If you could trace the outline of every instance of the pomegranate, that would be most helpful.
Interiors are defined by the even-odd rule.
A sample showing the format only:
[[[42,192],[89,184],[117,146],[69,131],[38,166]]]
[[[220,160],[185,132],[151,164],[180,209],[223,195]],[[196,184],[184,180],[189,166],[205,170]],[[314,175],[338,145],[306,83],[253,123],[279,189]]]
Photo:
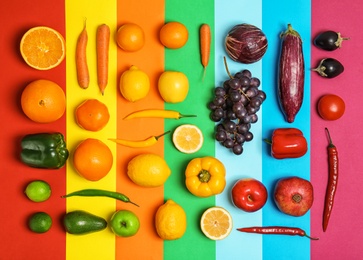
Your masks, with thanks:
[[[275,187],[274,194],[274,200],[279,210],[286,214],[293,216],[303,216],[311,207],[313,203],[314,198],[313,193],[313,186],[309,181],[299,177],[294,176],[280,179],[277,183]]]

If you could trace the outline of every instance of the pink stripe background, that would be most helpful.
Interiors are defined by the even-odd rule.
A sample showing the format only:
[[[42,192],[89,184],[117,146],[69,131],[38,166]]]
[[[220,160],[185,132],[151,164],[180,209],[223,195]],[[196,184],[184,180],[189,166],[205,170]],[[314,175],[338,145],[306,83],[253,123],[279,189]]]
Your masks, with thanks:
[[[324,1],[312,1],[312,39],[321,31],[332,30],[339,32],[345,37],[350,37],[350,41],[345,41],[342,48],[333,52],[328,52],[312,47],[311,67],[316,67],[319,60],[323,58],[331,57],[339,60],[345,67],[344,73],[338,77],[333,79],[322,78],[313,72],[311,79],[311,102],[314,106],[321,95],[329,93],[339,95],[346,101],[346,111],[343,117],[336,121],[323,121],[312,107],[311,124],[311,144],[313,148],[311,154],[311,179],[314,185],[316,197],[311,214],[311,226],[312,234],[320,237],[320,242],[311,242],[311,259],[362,259],[363,255],[362,243],[363,239],[363,233],[360,229],[362,221],[361,216],[363,205],[360,192],[363,184],[362,169],[363,161],[360,157],[361,133],[363,126],[361,107],[362,90],[361,81],[363,69],[361,44],[363,40],[363,35],[360,29],[363,17],[363,6],[360,0],[348,1],[333,0],[328,2]],[[338,149],[340,161],[340,174],[334,208],[327,231],[322,231],[322,212],[327,179],[327,153],[326,149],[328,142],[324,132],[324,127],[328,127],[334,142]]]

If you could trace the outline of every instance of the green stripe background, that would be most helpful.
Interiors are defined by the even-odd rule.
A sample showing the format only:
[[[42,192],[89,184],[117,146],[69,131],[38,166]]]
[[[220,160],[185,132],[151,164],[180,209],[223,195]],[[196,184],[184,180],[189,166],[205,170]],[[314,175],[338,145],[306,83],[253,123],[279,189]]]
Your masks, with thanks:
[[[213,98],[214,80],[214,53],[211,51],[210,62],[203,80],[203,68],[200,61],[199,36],[199,28],[204,23],[211,25],[212,37],[212,43],[211,50],[214,50],[213,34],[214,28],[214,1],[206,0],[195,1],[193,0],[177,1],[173,0],[165,0],[165,22],[177,21],[182,23],[188,28],[189,36],[187,44],[179,49],[165,49],[165,70],[179,71],[185,73],[189,81],[189,92],[186,100],[180,103],[174,104],[165,103],[165,109],[176,110],[183,114],[194,114],[198,116],[194,118],[183,118],[179,120],[165,120],[165,130],[173,130],[178,126],[182,124],[195,124],[203,131],[204,139],[204,143],[202,149],[193,154],[184,154],[176,150],[173,146],[172,142],[165,142],[165,159],[171,167],[172,173],[164,187],[164,200],[171,199],[180,204],[186,212],[187,216],[187,230],[183,237],[177,240],[171,241],[164,241],[164,259],[215,259],[216,255],[215,242],[205,237],[200,229],[200,218],[204,210],[211,206],[215,206],[215,197],[205,198],[200,198],[193,195],[186,189],[184,173],[186,166],[190,160],[196,157],[213,156],[215,155],[213,134],[214,130],[214,124],[209,118],[209,111],[206,104]],[[191,250],[194,251],[191,258]]]

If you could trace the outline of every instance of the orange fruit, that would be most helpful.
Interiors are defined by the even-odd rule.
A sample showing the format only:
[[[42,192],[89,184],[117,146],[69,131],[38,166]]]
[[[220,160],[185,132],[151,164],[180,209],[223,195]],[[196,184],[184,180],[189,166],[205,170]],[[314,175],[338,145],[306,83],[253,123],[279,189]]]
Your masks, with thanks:
[[[25,61],[29,66],[39,70],[47,70],[55,67],[59,65],[63,60],[65,56],[65,41],[62,35],[57,31],[51,28],[43,26],[34,27],[27,31],[23,36],[20,43],[20,51],[22,56]]]
[[[173,143],[178,150],[184,153],[188,153],[189,154],[197,152],[202,146],[203,144],[203,136],[202,132],[197,126],[189,124],[184,124],[179,126],[174,130],[172,139]]]
[[[221,207],[216,206],[207,209],[202,215],[200,223],[202,232],[209,238],[213,240],[220,240],[226,238],[230,233],[232,229],[233,225],[232,217],[229,212],[225,209]]]
[[[43,123],[48,123],[53,122],[59,119],[64,114],[66,106],[65,94],[62,88],[57,84],[51,81],[42,79],[40,80],[36,80],[28,84],[23,91],[21,97],[21,106],[24,113],[32,120],[36,122]]]
[[[186,43],[188,39],[188,31],[186,27],[186,26],[179,22],[170,22],[163,25],[159,33],[159,37],[162,44],[166,47],[171,49],[175,49],[183,47]]]
[[[111,151],[108,146],[98,139],[88,138],[81,142],[76,148],[74,152],[73,161],[74,166],[77,171],[81,176],[90,181],[97,181],[101,179],[107,175],[111,169],[113,164],[113,156]]]
[[[145,38],[143,29],[138,25],[136,24],[131,23],[128,23],[124,24],[120,27],[119,28],[117,32],[116,39],[118,46],[125,51],[132,52],[138,51],[139,50],[144,46],[145,42]]]
[[[110,116],[107,106],[103,103],[96,99],[88,99],[81,103],[76,109],[75,113],[76,117],[76,121],[79,126],[87,130],[92,131],[98,131],[104,128],[107,124],[109,120]]]

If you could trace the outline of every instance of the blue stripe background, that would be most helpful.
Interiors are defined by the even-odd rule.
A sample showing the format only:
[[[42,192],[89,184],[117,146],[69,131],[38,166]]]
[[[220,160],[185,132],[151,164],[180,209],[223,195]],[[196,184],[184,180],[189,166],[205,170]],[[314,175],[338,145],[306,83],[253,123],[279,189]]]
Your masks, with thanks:
[[[310,65],[311,5],[311,1],[292,1],[284,0],[276,2],[272,1],[264,0],[262,6],[262,27],[269,40],[269,48],[263,60],[263,76],[264,90],[268,97],[264,104],[263,115],[263,137],[270,137],[272,132],[275,128],[288,127],[295,127],[301,129],[310,144],[310,75],[309,71]],[[290,124],[286,122],[281,111],[280,112],[277,96],[277,64],[279,56],[281,42],[279,37],[280,33],[286,30],[288,22],[292,24],[293,28],[299,32],[303,41],[303,48],[305,64],[305,88],[303,105],[294,122]],[[295,175],[306,179],[310,179],[310,152],[301,158],[279,160],[273,159],[270,155],[270,149],[269,145],[264,145],[262,165],[263,169],[263,182],[268,188],[271,195],[266,205],[263,209],[263,225],[278,225],[296,227],[302,228],[308,232],[310,231],[310,212],[302,217],[294,217],[283,214],[276,207],[273,200],[273,188],[277,180],[282,177],[293,176]],[[304,237],[295,237],[276,235],[271,236],[265,235],[263,238],[263,259],[310,259],[310,240]]]

